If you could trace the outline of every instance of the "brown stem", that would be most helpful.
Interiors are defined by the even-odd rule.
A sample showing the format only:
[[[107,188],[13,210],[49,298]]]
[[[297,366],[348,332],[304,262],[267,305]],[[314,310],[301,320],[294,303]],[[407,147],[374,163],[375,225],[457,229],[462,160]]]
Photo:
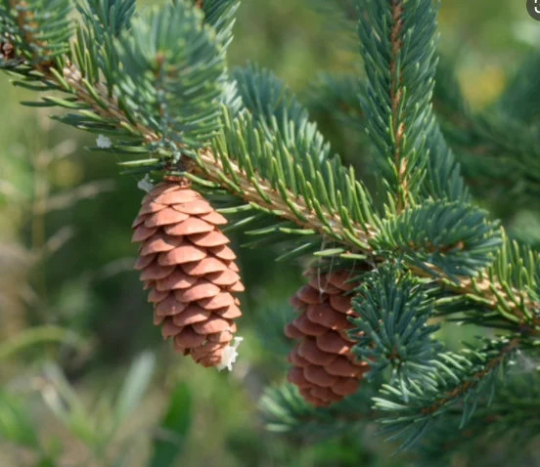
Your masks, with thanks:
[[[257,181],[270,201],[263,200],[251,181],[234,162],[231,162],[234,172],[239,175],[239,190],[234,194],[244,199],[247,203],[253,202],[262,207],[274,211],[279,211],[281,217],[294,222],[303,228],[312,229],[326,237],[329,235],[324,231],[325,225],[314,212],[310,209],[302,196],[297,196],[291,193],[289,197],[293,202],[297,210],[304,215],[306,221],[300,220],[276,190],[263,178],[257,176]],[[204,150],[199,154],[203,165],[193,170],[203,175],[206,179],[222,184],[220,175],[224,170],[220,162],[210,150]],[[325,208],[321,207],[327,220],[333,225],[334,239],[346,239],[345,230],[351,231],[345,228],[339,216],[331,213]],[[353,228],[353,233],[360,241],[367,242],[371,236],[376,233],[373,229],[370,236],[363,227],[359,225]],[[349,246],[353,249],[358,249],[357,245],[350,242]]]
[[[517,348],[520,342],[519,339],[514,339],[502,348],[500,354],[489,361],[483,370],[479,371],[473,375],[471,380],[465,381],[459,386],[448,392],[429,407],[422,409],[421,412],[424,415],[430,415],[434,413],[447,403],[459,397],[473,387],[477,385],[499,365],[507,355]]]
[[[406,129],[405,124],[401,119],[399,108],[401,104],[403,93],[401,86],[401,72],[396,77],[397,64],[402,46],[402,41],[401,37],[403,26],[403,6],[401,0],[392,0],[392,27],[390,33],[391,54],[390,65],[390,95],[392,118],[392,127],[391,129],[395,143],[394,152],[394,164],[397,170],[398,178],[397,209],[398,213],[402,211],[406,208],[408,195],[407,164],[407,160],[402,153],[402,147],[403,139]]]

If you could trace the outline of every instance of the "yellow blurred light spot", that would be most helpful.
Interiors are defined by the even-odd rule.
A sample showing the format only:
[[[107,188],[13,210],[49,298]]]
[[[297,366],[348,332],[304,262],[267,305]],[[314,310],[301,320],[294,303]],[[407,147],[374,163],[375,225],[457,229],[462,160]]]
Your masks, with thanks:
[[[501,66],[489,65],[477,67],[470,67],[460,70],[459,75],[459,79],[462,86],[463,92],[467,99],[473,109],[477,109],[485,106],[491,103],[497,99],[505,87],[506,83],[506,76]]]
[[[82,182],[84,174],[81,165],[66,159],[57,162],[52,166],[51,175],[52,181],[54,185],[60,188],[66,188],[74,186]]]

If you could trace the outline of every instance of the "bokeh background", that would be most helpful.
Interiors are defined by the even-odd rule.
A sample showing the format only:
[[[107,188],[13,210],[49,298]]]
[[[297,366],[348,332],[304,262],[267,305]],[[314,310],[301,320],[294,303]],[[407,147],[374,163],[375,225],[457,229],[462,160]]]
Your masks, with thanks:
[[[0,467],[105,466],[260,467],[385,466],[415,465],[391,455],[369,428],[361,437],[356,433],[324,442],[279,436],[265,431],[256,405],[265,387],[284,381],[288,344],[279,333],[290,312],[287,299],[301,283],[301,264],[274,264],[275,250],[240,250],[240,264],[247,288],[240,334],[246,339],[240,349],[240,359],[231,374],[197,367],[191,360],[175,356],[152,324],[151,311],[132,266],[137,249],[130,242],[130,226],[143,195],[133,176],[119,176],[118,157],[84,150],[96,142],[89,136],[64,127],[49,118],[55,111],[20,106],[19,102],[37,99],[34,94],[11,86],[5,73],[0,81]],[[232,67],[256,61],[286,80],[308,106],[314,101],[312,87],[319,72],[352,71],[361,68],[356,45],[324,0],[243,0],[229,56]],[[440,17],[441,51],[456,67],[461,86],[472,108],[480,110],[493,103],[524,58],[540,46],[540,24],[528,17],[524,1],[492,0],[443,0]],[[357,129],[344,130],[317,107],[314,115],[346,161],[362,166],[365,152]],[[526,211],[516,213],[509,222],[530,226],[539,221]],[[468,459],[457,458],[455,466],[469,466]]]

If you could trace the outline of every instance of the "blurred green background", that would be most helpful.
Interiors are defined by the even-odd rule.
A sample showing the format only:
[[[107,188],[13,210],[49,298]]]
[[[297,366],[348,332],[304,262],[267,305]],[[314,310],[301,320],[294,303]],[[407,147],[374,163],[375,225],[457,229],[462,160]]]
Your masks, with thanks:
[[[85,151],[83,147],[95,145],[93,139],[50,120],[51,111],[22,107],[18,102],[37,98],[29,92],[12,87],[6,75],[0,75],[0,91],[0,466],[180,466],[185,467],[415,465],[391,456],[369,429],[360,439],[355,435],[314,444],[310,439],[289,439],[265,432],[256,409],[264,387],[284,381],[288,345],[279,333],[290,312],[287,300],[301,283],[301,264],[274,264],[275,250],[241,251],[240,264],[248,291],[242,297],[244,313],[239,334],[245,338],[236,367],[230,375],[198,367],[190,360],[175,356],[152,324],[151,311],[132,266],[137,249],[130,242],[130,226],[143,195],[133,177],[119,177],[116,156]],[[359,70],[360,65],[355,43],[328,8],[329,0],[244,0],[235,30],[236,38],[229,55],[232,67],[254,61],[274,71],[304,98],[319,72]],[[461,85],[473,108],[482,109],[495,100],[525,56],[540,45],[540,25],[527,15],[524,1],[492,0],[443,0],[440,19],[441,49],[456,65]],[[343,132],[318,111],[317,118],[335,146],[350,163],[362,152],[355,134]],[[456,466],[470,465],[466,459],[456,459]]]

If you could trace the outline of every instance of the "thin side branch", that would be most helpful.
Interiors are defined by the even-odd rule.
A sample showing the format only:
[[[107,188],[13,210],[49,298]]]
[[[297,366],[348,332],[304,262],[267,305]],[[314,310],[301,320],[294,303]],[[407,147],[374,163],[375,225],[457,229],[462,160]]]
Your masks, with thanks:
[[[307,219],[303,223],[283,199],[279,193],[273,188],[269,184],[265,179],[258,177],[258,182],[270,201],[265,201],[254,187],[252,181],[232,162],[232,169],[239,174],[239,191],[234,193],[248,203],[252,202],[269,210],[279,212],[280,217],[289,220],[306,229],[312,229],[326,238],[328,235],[325,225],[314,212],[308,206],[303,197],[290,193],[289,199],[293,199],[296,208]],[[194,171],[200,171],[207,180],[222,184],[220,174],[224,169],[219,161],[210,150],[204,150],[199,155],[203,165]],[[347,238],[344,230],[351,231],[346,229],[339,216],[330,214],[325,208],[321,207],[326,217],[332,226],[335,233],[335,237],[340,239]],[[371,237],[362,226],[353,226],[353,233],[358,239],[367,244]],[[351,242],[349,246],[353,251],[359,247]],[[371,230],[371,235],[375,234],[375,230]]]
[[[421,410],[421,415],[430,415],[436,412],[449,402],[458,398],[479,384],[493,371],[499,366],[506,357],[518,347],[520,343],[520,339],[512,339],[506,346],[501,349],[500,353],[488,362],[486,364],[484,369],[476,373],[470,378],[452,390],[444,394],[444,396],[436,400],[432,405]]]

